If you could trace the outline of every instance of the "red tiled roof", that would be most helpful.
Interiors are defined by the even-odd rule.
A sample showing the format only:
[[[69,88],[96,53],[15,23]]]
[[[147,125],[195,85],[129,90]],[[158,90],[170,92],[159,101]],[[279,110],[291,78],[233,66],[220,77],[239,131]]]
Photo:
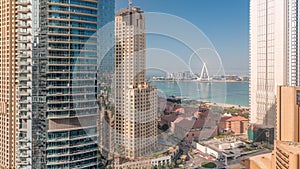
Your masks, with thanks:
[[[230,118],[225,121],[247,121],[249,120],[245,118],[240,116],[234,116]]]
[[[222,116],[220,120],[220,122],[224,122],[233,117],[231,116]]]
[[[176,120],[178,116],[178,113],[173,113],[170,115],[163,115],[161,118],[161,120],[165,121],[169,123],[170,123]]]

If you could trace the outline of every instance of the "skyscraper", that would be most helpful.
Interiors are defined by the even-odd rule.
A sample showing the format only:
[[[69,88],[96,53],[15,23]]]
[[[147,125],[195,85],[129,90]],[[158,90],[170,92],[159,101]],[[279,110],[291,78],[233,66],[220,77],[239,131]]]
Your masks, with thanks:
[[[287,54],[288,58],[287,62],[288,66],[287,67],[288,81],[288,85],[295,86],[300,86],[300,71],[299,50],[299,18],[299,4],[298,0],[288,0],[286,5],[287,9],[286,16],[287,16],[287,20],[288,22],[286,24],[287,34]]]
[[[283,85],[287,84],[288,75],[287,66],[287,54],[286,56],[287,48],[287,29],[286,25],[287,21],[287,5],[286,1],[280,0],[251,0],[250,3],[250,100],[251,112],[250,123],[262,125],[274,128],[276,119],[276,97],[275,99],[277,85]]]
[[[146,83],[146,63],[146,50],[145,17],[140,8],[134,7],[135,8],[130,7],[129,9],[122,9],[116,14],[115,21],[115,103],[116,110],[115,115],[115,150],[125,156],[132,159],[143,156],[152,152],[157,145],[157,89],[150,86],[150,84]]]
[[[50,169],[61,168],[97,168],[101,164],[100,160],[99,147],[97,142],[99,136],[97,122],[99,117],[98,92],[98,77],[97,73],[99,66],[99,60],[98,53],[102,44],[97,33],[97,29],[104,25],[104,22],[113,21],[114,10],[112,8],[115,1],[107,1],[99,3],[99,0],[39,0],[35,1],[27,0],[20,0],[17,7],[18,15],[18,51],[17,55],[18,59],[18,116],[19,122],[17,162],[18,168],[46,168]],[[102,10],[107,11],[106,15],[102,15]]]
[[[15,1],[11,0],[1,0],[0,3],[0,68],[0,168],[16,168],[15,162],[16,148],[16,141],[17,123],[16,116],[17,112],[16,97],[16,88],[17,90],[16,81],[16,41],[16,5]]]

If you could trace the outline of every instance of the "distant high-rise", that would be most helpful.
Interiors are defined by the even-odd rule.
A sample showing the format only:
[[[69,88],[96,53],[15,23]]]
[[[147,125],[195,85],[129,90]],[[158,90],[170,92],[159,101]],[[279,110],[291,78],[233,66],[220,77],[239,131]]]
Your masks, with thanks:
[[[287,84],[288,75],[287,66],[288,68],[287,61],[287,26],[286,28],[287,4],[285,0],[251,0],[250,3],[250,100],[251,112],[250,123],[262,125],[274,128],[276,119],[276,100],[275,98],[277,85],[283,85]]]
[[[145,17],[142,11],[136,7],[128,9],[122,9],[116,14],[115,21],[115,100],[116,104],[115,123],[115,150],[126,157],[131,158],[141,157],[152,152],[156,148],[157,144],[157,89],[150,86],[150,84],[146,83],[146,69],[146,50]]]
[[[300,5],[298,0],[287,0],[285,6],[286,4],[287,11],[285,16],[287,17],[286,29],[287,31],[287,46],[286,44],[287,50],[287,57],[288,55],[287,62],[287,72],[288,80],[287,78],[288,84],[286,85],[295,86],[300,86],[300,55],[299,51],[300,47],[299,40],[300,40],[299,35],[299,23],[300,25],[299,19],[299,15],[300,9],[299,5]]]
[[[16,2],[13,0],[1,0],[0,3],[0,68],[0,168],[16,168],[16,135],[18,125],[17,120],[16,89],[17,91],[16,80],[17,69],[16,64],[16,37]]]
[[[24,168],[28,169],[33,168],[45,169],[72,168],[97,168],[101,165],[98,141],[99,139],[98,125],[97,120],[99,117],[98,93],[99,94],[98,84],[99,52],[102,44],[99,38],[100,34],[97,34],[97,30],[106,23],[114,20],[114,1],[82,0],[19,0],[17,10],[18,14],[17,18],[18,50],[17,56],[18,60],[18,118],[19,128],[17,141],[18,145],[17,160],[17,168]]]

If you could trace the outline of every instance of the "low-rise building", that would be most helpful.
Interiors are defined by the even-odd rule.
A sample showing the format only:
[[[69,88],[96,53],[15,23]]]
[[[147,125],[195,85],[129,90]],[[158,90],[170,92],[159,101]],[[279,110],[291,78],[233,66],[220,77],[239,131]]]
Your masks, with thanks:
[[[128,168],[141,169],[151,169],[152,167],[165,166],[166,164],[170,166],[171,166],[171,163],[177,158],[179,151],[179,147],[177,146],[173,147],[170,147],[167,151],[162,153],[158,155],[149,156],[142,158],[137,158],[133,160],[131,160],[119,157],[115,157],[113,166],[111,166],[112,168],[117,169],[124,169]]]
[[[187,144],[191,144],[193,140],[204,139],[204,137],[209,138],[217,135],[217,127],[215,123],[215,121],[204,119],[196,119],[195,117],[187,118],[180,117],[175,120],[175,121],[171,123],[171,133],[177,138],[184,141],[186,145]]]
[[[220,121],[219,124],[219,129],[221,133],[232,132],[230,133],[237,134],[245,134],[247,133],[248,125],[249,120],[243,117],[239,116],[222,116]]]

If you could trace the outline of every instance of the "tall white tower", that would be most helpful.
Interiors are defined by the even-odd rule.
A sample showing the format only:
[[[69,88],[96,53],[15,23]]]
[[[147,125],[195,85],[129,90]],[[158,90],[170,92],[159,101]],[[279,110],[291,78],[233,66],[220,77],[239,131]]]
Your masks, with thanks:
[[[250,3],[250,77],[250,97],[251,115],[250,122],[254,124],[258,124],[271,127],[275,127],[276,115],[276,86],[281,85],[285,85],[287,80],[287,67],[286,42],[287,32],[286,34],[287,26],[286,28],[287,5],[285,0],[251,0]]]
[[[142,11],[138,8],[130,5],[130,9],[122,9],[116,14],[115,21],[115,101],[116,105],[115,124],[115,150],[126,157],[131,158],[141,157],[152,152],[155,148],[157,144],[157,89],[150,86],[146,81],[146,74],[145,70],[146,66],[146,55],[145,50],[146,46],[145,23],[145,17]]]

